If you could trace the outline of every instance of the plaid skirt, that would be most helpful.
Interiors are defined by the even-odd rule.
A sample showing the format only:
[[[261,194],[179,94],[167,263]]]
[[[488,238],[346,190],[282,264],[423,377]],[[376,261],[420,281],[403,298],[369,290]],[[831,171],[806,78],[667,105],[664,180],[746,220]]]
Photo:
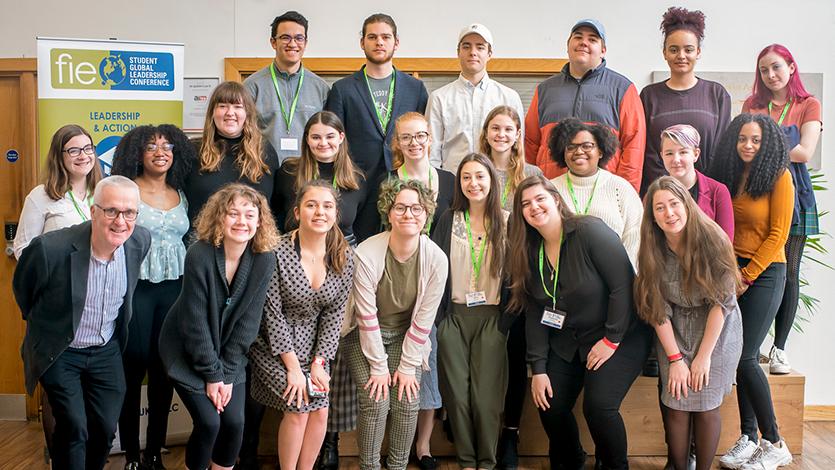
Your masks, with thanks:
[[[790,226],[790,235],[795,235],[806,236],[817,235],[820,233],[819,226],[819,219],[816,204],[807,210],[801,210],[799,216],[799,224]]]
[[[330,406],[327,425],[327,432],[347,432],[355,429],[359,405],[358,400],[357,389],[351,374],[347,359],[343,351],[344,341],[340,341],[335,360],[330,362],[332,374],[330,384],[331,389],[329,394]]]

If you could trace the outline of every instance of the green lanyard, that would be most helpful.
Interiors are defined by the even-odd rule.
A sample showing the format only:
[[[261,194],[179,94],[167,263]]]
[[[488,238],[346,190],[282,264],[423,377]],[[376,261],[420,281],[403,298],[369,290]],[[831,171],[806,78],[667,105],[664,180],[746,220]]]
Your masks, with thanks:
[[[68,191],[69,193],[72,201],[79,215],[82,219],[83,221],[87,221],[88,219],[82,212],[79,207],[71,189]]]
[[[777,122],[778,126],[781,126],[784,119],[790,106],[792,100],[793,99],[789,98],[779,119]],[[769,112],[769,116],[771,116],[773,102],[769,102],[768,108]]]
[[[580,215],[585,215],[588,213],[600,174],[598,170],[597,176],[595,180],[591,195],[586,206],[585,211],[580,212],[579,208],[579,204],[574,191],[570,176],[568,173],[566,174],[567,182],[568,187],[572,198],[574,203],[576,212]]]
[[[334,178],[332,182],[333,188],[338,190],[337,181],[336,183],[336,178],[334,175]],[[318,176],[318,174],[314,174],[314,180],[319,179]]]
[[[478,258],[476,259],[474,244],[468,210],[465,210],[465,218],[470,249],[476,282],[477,282],[481,266],[484,249],[487,243],[486,236],[479,251]],[[489,221],[486,228],[486,232],[489,232]]]
[[[365,68],[363,68],[366,81],[373,104],[384,133],[386,132],[387,125],[391,114],[393,100],[395,81],[395,69],[392,67],[392,76],[388,98],[387,109],[385,120],[382,116],[378,107],[369,83],[368,76]]]
[[[556,309],[556,291],[558,279],[560,254],[558,254],[555,266],[554,265],[555,271],[552,277],[554,282],[553,289],[554,294],[549,293],[545,284],[543,268],[544,266],[544,240],[540,244],[539,263],[539,270],[543,288],[545,292],[553,301],[553,309]],[[560,234],[559,244],[561,245],[562,239],[562,230]]]
[[[290,126],[295,112],[303,81],[304,75],[304,68],[300,66],[300,75],[298,87],[290,111],[289,118],[286,112],[280,95],[278,83],[275,70],[276,66],[274,62],[272,67],[270,67],[272,77],[277,94],[283,116],[284,116],[287,127],[287,135],[290,136]]]
[[[432,190],[433,174],[432,170],[430,167],[429,176],[429,189]],[[402,168],[404,179],[407,183],[409,180],[408,175],[404,165]],[[430,220],[427,226],[427,231],[428,233],[431,229],[431,220]]]
[[[504,207],[509,193],[509,186],[510,186],[509,182],[507,183],[506,183],[505,187],[501,201],[501,206]]]

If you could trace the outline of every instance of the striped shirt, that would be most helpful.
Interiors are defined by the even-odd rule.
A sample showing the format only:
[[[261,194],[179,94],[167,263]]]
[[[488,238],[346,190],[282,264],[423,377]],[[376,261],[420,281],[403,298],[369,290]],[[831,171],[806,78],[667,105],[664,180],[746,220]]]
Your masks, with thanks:
[[[103,261],[94,257],[91,252],[87,282],[87,290],[84,308],[74,339],[69,346],[73,348],[84,348],[104,345],[110,340],[115,331],[117,318],[127,290],[127,277],[124,247],[120,245],[115,251],[110,261]]]

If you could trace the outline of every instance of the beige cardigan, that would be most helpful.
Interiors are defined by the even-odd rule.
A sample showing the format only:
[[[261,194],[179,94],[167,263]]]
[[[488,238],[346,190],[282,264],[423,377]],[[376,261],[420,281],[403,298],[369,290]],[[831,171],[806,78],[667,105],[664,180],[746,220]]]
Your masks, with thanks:
[[[358,326],[362,350],[369,363],[372,375],[390,374],[387,363],[388,357],[383,347],[377,315],[376,291],[385,269],[385,261],[391,233],[387,231],[369,238],[358,246],[355,252],[355,270],[352,290],[349,296],[342,331],[342,337]],[[431,349],[429,337],[445,287],[448,273],[446,255],[427,235],[421,235],[419,241],[419,255],[420,275],[415,308],[412,315],[412,321],[403,343],[403,351],[398,369],[401,373],[414,375],[417,368],[423,366],[424,370],[428,370],[428,359]]]

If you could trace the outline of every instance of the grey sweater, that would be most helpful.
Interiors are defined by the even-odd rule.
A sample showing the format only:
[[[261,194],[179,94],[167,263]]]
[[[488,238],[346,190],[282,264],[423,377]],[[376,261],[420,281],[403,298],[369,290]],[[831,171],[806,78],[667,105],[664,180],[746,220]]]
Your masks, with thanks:
[[[317,112],[322,111],[330,89],[326,82],[309,70],[305,69],[301,90],[298,89],[300,73],[290,74],[276,69],[276,79],[281,95],[281,104],[278,99],[270,68],[274,66],[274,61],[271,65],[255,72],[243,82],[255,101],[258,112],[258,126],[264,137],[271,143],[278,153],[280,163],[290,157],[300,157],[301,140],[305,126],[310,117]],[[289,116],[297,91],[299,92],[295,113],[292,119],[288,136],[288,128],[281,106],[283,102],[285,113]],[[281,138],[296,139],[297,146],[296,150],[282,149]]]
[[[182,290],[163,323],[159,340],[159,352],[164,366],[171,381],[192,393],[205,393],[206,383],[222,382],[236,385],[245,382],[246,353],[257,335],[269,281],[276,265],[274,252],[252,253],[249,247],[244,251],[230,287],[226,282],[224,250],[222,246],[217,248],[198,240],[189,248],[186,256]]]

